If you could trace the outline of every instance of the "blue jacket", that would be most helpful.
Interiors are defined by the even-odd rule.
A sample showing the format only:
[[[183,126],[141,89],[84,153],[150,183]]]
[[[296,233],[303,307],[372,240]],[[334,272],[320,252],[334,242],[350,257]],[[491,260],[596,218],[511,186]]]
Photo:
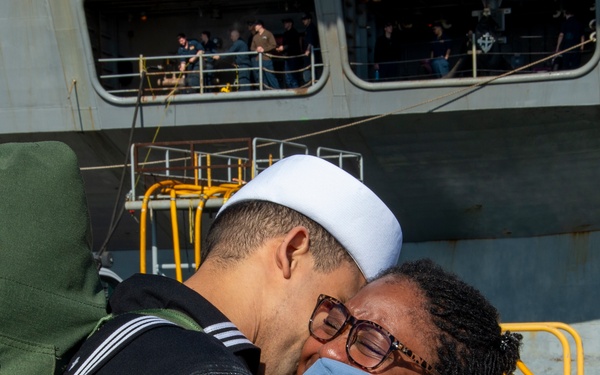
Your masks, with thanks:
[[[188,62],[189,58],[190,57],[197,54],[199,50],[205,51],[201,43],[193,39],[189,39],[187,47],[179,46],[177,54],[185,57],[180,58],[180,62]],[[199,62],[202,57],[198,57],[194,62],[187,65],[187,71],[194,70],[199,70]]]

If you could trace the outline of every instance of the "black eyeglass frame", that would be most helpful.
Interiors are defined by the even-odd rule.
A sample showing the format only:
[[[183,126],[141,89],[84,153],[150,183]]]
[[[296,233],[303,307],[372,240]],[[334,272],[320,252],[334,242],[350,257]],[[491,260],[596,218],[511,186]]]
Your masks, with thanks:
[[[368,371],[374,370],[381,366],[384,362],[394,351],[398,350],[409,358],[421,368],[433,375],[440,375],[431,364],[416,354],[398,340],[384,328],[374,322],[367,320],[360,320],[354,317],[343,303],[335,298],[327,295],[321,294],[318,299],[314,310],[309,321],[309,331],[312,337],[322,343],[325,343],[333,340],[343,333],[348,324],[351,328],[346,343],[346,353],[348,358],[352,363],[361,368]],[[386,353],[376,365],[368,367],[357,362],[350,354],[350,347],[355,343],[357,335],[356,332],[361,325],[369,325],[373,327],[381,333],[389,337],[390,345]],[[313,322],[315,314],[321,305],[326,300],[332,302],[336,305],[341,307],[346,318],[335,334],[330,337],[325,339],[318,336],[313,331]]]

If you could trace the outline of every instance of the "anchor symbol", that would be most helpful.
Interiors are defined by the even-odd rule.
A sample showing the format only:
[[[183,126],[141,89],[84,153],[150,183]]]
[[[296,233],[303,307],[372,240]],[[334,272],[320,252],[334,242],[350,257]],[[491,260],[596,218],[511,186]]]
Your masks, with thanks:
[[[495,41],[495,38],[488,32],[484,34],[478,39],[477,38],[477,43],[480,47],[484,53],[485,53],[489,52],[491,48]]]

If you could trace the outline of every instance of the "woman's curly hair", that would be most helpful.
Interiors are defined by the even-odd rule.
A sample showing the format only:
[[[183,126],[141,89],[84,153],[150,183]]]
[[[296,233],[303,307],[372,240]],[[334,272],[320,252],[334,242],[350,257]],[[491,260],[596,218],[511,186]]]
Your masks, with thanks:
[[[437,329],[436,337],[438,358],[434,366],[441,375],[496,375],[511,374],[515,371],[522,337],[520,334],[507,332],[502,333],[499,324],[499,313],[478,290],[459,279],[456,275],[446,271],[429,259],[425,259],[406,263],[383,272],[379,277],[392,276],[398,281],[407,280],[417,283],[426,298],[425,307]]]

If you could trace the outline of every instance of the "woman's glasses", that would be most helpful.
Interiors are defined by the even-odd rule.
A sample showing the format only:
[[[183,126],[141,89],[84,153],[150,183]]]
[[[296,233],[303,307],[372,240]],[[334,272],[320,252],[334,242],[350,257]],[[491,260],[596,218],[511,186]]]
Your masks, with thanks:
[[[376,323],[365,320],[359,320],[352,316],[346,307],[335,298],[324,295],[320,295],[310,320],[309,325],[310,332],[313,337],[323,343],[331,341],[341,334],[347,325],[351,327],[346,344],[346,350],[348,358],[351,362],[365,370],[373,370],[379,367],[396,349],[409,358],[421,368],[433,375],[440,375],[429,363],[406,347],[387,331]]]

